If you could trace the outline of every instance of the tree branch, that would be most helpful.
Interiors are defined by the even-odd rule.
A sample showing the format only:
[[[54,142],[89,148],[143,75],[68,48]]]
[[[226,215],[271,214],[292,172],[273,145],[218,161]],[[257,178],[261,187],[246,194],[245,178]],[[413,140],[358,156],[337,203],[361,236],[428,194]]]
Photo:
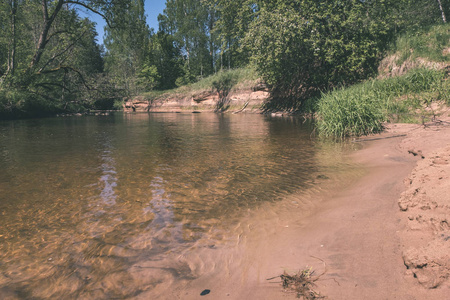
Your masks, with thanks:
[[[82,37],[86,34],[87,30],[85,30],[82,34],[78,36],[78,38],[74,40],[71,44],[67,46],[68,47],[59,53],[54,55],[53,56],[53,57],[48,60],[39,70],[38,73],[40,73],[51,63],[58,57],[62,55],[73,48],[78,41],[82,39]]]
[[[41,86],[45,88],[47,87],[45,86],[56,86],[68,91],[70,93],[72,93],[72,90],[68,88],[61,84],[53,82],[52,83],[50,82],[42,82],[44,83],[39,83],[35,85],[37,86]]]
[[[68,70],[74,72],[78,75],[86,89],[90,92],[91,88],[86,82],[86,81],[80,71],[70,66],[59,66],[59,67],[49,70],[45,70],[41,72],[37,73],[38,75],[54,73],[62,70],[66,71]]]
[[[102,17],[106,22],[107,24],[110,28],[114,28],[114,27],[110,22],[106,15],[95,9],[84,3],[78,1],[74,1],[68,0],[69,1],[64,1],[69,4],[79,5]]]
[[[57,15],[61,9],[64,3],[64,0],[58,0],[55,9],[49,18],[48,11],[47,2],[46,0],[42,0],[42,8],[43,12],[44,24],[39,40],[38,44],[37,49],[34,55],[31,63],[29,69],[31,69],[36,66],[39,62],[46,46],[48,42],[47,36],[54,21]]]

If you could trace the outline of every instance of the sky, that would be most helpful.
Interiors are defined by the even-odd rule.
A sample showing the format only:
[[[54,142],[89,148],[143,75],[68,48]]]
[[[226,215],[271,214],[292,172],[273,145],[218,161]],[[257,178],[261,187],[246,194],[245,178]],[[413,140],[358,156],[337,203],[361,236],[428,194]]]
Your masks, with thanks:
[[[147,22],[148,26],[155,29],[155,33],[158,29],[158,25],[157,16],[164,11],[165,5],[166,0],[145,0],[145,10]],[[98,35],[98,43],[101,44],[103,43],[104,27],[106,23],[101,17],[91,12],[84,11],[80,11],[80,15],[88,17],[92,21],[97,23],[96,28]]]

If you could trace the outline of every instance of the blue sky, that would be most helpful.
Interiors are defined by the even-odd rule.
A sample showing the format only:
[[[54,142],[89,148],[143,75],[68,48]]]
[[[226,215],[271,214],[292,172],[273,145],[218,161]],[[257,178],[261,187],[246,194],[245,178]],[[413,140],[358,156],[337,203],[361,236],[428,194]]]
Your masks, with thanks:
[[[166,0],[145,0],[145,12],[147,16],[147,22],[150,28],[154,28],[156,32],[158,29],[158,25],[157,16],[164,11],[165,5]],[[103,43],[104,27],[106,23],[101,17],[91,12],[80,11],[81,16],[86,16],[93,21],[97,23],[96,29],[98,34],[98,41],[101,45]]]

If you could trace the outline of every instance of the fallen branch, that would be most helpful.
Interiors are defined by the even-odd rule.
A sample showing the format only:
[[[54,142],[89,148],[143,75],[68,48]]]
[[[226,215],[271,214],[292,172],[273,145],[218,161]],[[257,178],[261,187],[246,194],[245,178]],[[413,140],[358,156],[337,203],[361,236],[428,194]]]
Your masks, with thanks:
[[[405,134],[399,134],[401,135],[397,135],[385,137],[376,138],[364,139],[355,140],[353,141],[354,143],[361,142],[372,141],[386,139],[401,137],[408,136]]]
[[[242,108],[239,110],[235,112],[232,113],[235,114],[242,112],[247,106],[248,106],[249,102],[248,100],[244,105],[243,108]]]

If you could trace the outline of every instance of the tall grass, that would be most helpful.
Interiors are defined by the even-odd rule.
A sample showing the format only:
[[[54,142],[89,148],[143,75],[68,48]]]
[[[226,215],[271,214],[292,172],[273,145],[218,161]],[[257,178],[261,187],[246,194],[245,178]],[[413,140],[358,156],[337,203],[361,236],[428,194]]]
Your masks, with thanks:
[[[344,89],[335,90],[322,95],[318,102],[317,111],[317,127],[321,135],[339,137],[365,135],[380,132],[383,128],[382,123],[390,119],[407,120],[419,108],[437,99],[444,100],[449,103],[450,84],[444,81],[445,75],[443,71],[424,69],[416,69],[403,76],[379,80],[372,80]]]
[[[419,57],[427,59],[430,61],[439,62],[444,62],[449,61],[450,55],[446,54],[443,50],[450,47],[450,24],[444,24],[440,25],[436,25],[429,28],[425,28],[418,32],[409,32],[402,35],[397,38],[395,43],[390,48],[391,54],[397,54],[398,58],[397,64],[401,64],[408,59],[413,60]]]
[[[318,106],[318,117],[317,128],[320,134],[326,136],[342,137],[355,135],[356,136],[382,131],[382,122],[386,119],[383,113],[382,104],[375,95],[375,91],[367,84],[363,84],[344,89],[336,90],[330,93],[323,95],[319,101]]]

